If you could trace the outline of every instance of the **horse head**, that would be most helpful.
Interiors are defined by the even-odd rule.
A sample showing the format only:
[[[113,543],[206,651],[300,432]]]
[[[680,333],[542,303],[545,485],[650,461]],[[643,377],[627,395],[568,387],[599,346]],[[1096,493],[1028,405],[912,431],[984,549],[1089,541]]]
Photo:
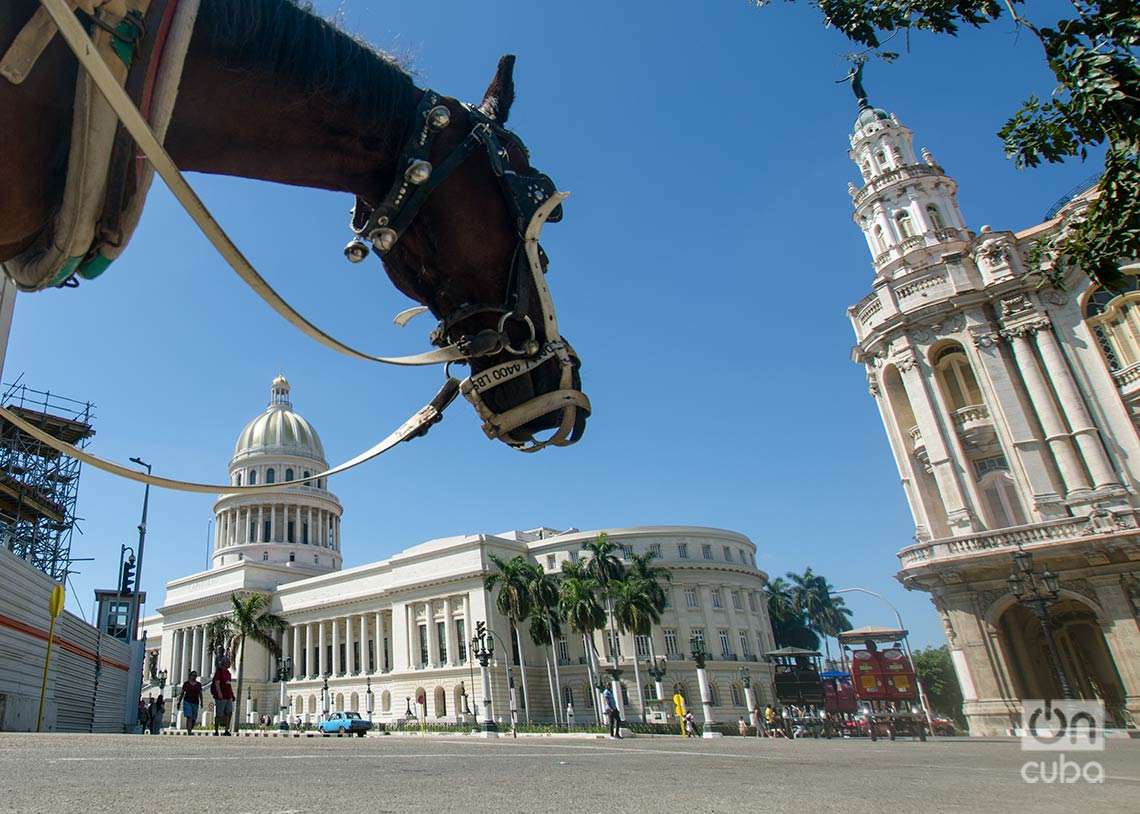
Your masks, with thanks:
[[[547,259],[537,240],[544,223],[561,219],[563,193],[558,192],[550,178],[531,166],[529,152],[520,138],[505,127],[514,98],[513,56],[504,56],[479,106],[472,106],[427,90],[408,124],[387,195],[377,202],[358,198],[352,217],[356,239],[344,250],[350,261],[364,260],[370,249],[380,256],[387,274],[402,292],[426,306],[440,322],[432,336],[435,345],[464,347],[463,360],[472,370],[460,388],[483,419],[485,433],[523,451],[535,451],[549,444],[566,446],[581,438],[591,407],[581,388],[579,357],[561,335],[545,279]],[[542,442],[535,433],[553,429],[555,433]]]

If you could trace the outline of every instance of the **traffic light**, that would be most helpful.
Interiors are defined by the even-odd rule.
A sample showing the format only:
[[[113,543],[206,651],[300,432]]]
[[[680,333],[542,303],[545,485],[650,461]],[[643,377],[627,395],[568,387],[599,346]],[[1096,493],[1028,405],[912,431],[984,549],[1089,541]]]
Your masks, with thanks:
[[[132,553],[123,563],[120,585],[120,593],[131,593],[134,591],[135,563],[135,557]]]

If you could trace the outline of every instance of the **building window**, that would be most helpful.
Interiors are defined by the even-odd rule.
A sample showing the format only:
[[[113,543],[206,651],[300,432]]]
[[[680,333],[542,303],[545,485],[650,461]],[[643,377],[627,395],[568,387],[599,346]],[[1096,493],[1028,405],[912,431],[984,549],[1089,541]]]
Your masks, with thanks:
[[[719,588],[711,590],[711,595],[712,607],[715,609],[722,609],[723,605],[721,591]]]
[[[287,482],[291,481],[295,479],[294,470],[291,468],[286,468],[285,473],[285,481]]]
[[[572,687],[568,685],[562,687],[563,695],[563,703],[565,707],[574,707],[574,701]]]
[[[914,235],[914,230],[910,215],[908,211],[903,210],[897,213],[895,217],[897,227],[901,238],[905,239]]]
[[[420,653],[420,667],[426,667],[429,662],[429,653],[427,629],[426,623],[418,626]]]
[[[556,554],[547,554],[547,570],[554,570],[556,566]]]
[[[644,635],[637,635],[635,638],[635,646],[637,658],[642,659],[648,658],[649,654],[649,637]]]
[[[731,687],[732,706],[743,706],[744,703],[739,685],[733,684]]]
[[[251,522],[248,527],[249,535],[248,542],[257,542],[256,535],[256,522]]]
[[[880,171],[885,171],[888,167],[886,155],[884,151],[880,149],[881,150],[876,151],[875,156],[876,161],[879,165]]]
[[[288,521],[287,526],[287,542],[292,543],[294,542],[295,522],[293,521]]]
[[[575,551],[569,551],[569,558],[572,563],[577,563],[579,560],[579,553]]]
[[[961,346],[953,343],[935,356],[935,368],[940,389],[948,404],[949,409],[956,411],[972,406],[981,405],[983,401],[978,384],[968,360]]]
[[[367,644],[368,658],[368,672],[373,674],[376,670],[375,659],[375,642],[370,639]]]
[[[881,225],[876,224],[873,231],[874,243],[877,251],[881,253],[886,251],[887,249],[886,243],[884,239],[882,227]]]
[[[702,547],[702,555],[703,559],[708,560],[713,560],[712,546],[705,543]]]
[[[235,485],[240,486],[242,485],[242,476],[240,472],[235,474]]]
[[[672,608],[671,592],[670,588],[662,587],[663,606],[666,610]]]
[[[268,561],[269,559],[269,554],[266,550],[263,554],[262,560],[264,561]]]
[[[250,486],[256,485],[257,481],[257,475],[256,470],[252,469],[249,472],[248,482]]]
[[[459,663],[466,663],[468,658],[467,653],[466,631],[464,619],[457,619],[455,622],[457,641],[457,647]]]
[[[289,555],[289,562],[295,562],[295,553],[291,552]]]
[[[996,470],[989,473],[979,481],[985,501],[990,528],[1000,528],[1024,525],[1027,521],[1017,494],[1015,483],[1007,471]]]
[[[633,555],[633,548],[631,545],[623,544],[621,547],[623,553],[623,557],[627,559],[631,559]]]
[[[606,630],[607,651],[606,658],[611,659],[616,657],[620,659],[622,655],[620,643],[620,639],[616,631]]]
[[[731,593],[732,605],[735,610],[742,610],[743,608],[741,595],[738,590],[733,590]]]
[[[729,546],[724,546],[723,549],[724,558],[726,562],[732,562],[733,559],[731,550]]]
[[[749,560],[746,552],[742,548],[739,552],[739,561],[743,564],[748,564]]]
[[[684,591],[686,602],[686,606],[689,608],[695,608],[699,607],[696,589],[695,588],[687,587]]]
[[[720,699],[716,684],[710,682],[708,686],[710,705],[714,707],[720,706]]]
[[[699,641],[703,646],[705,642],[705,632],[703,628],[690,628],[690,645],[691,647],[694,640]]]
[[[932,228],[937,230],[945,228],[945,223],[937,206],[933,204],[928,204],[925,209],[927,216]]]
[[[1085,302],[1085,318],[1105,357],[1108,366],[1111,371],[1121,371],[1140,362],[1140,310],[1137,306],[1140,301],[1140,277],[1131,273],[1118,281],[1119,293],[1101,288],[1094,289]]]
[[[557,657],[560,664],[568,664],[569,662],[568,644],[565,638],[560,638],[557,643]]]
[[[747,631],[740,631],[739,636],[741,652],[746,658],[752,656],[752,651],[750,635]]]
[[[440,621],[436,623],[436,631],[438,647],[439,664],[445,664],[448,662],[447,653],[447,648],[446,627],[445,622]]]
[[[667,656],[676,656],[678,653],[676,631],[675,629],[663,629],[665,646]]]
[[[729,637],[729,633],[727,629],[718,629],[718,637],[722,655],[726,658],[731,655],[731,646]]]
[[[687,543],[679,543],[677,547],[678,549],[678,557],[681,559],[689,559],[688,548]]]
[[[276,481],[274,468],[268,468],[266,475],[266,484],[274,484]]]
[[[660,543],[652,543],[649,547],[649,551],[652,556],[659,559],[662,557],[662,549]]]
[[[756,595],[753,593],[749,593],[748,597],[749,607],[751,612],[756,613],[757,611],[757,604]]]

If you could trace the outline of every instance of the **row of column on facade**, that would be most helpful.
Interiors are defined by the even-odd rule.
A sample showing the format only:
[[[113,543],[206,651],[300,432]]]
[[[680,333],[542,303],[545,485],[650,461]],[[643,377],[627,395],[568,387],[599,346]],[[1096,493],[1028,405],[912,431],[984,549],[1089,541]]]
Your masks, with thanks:
[[[340,550],[340,517],[333,511],[305,506],[285,504],[241,506],[222,510],[217,513],[215,532],[215,550],[232,545],[271,543],[292,543],[318,546]]]

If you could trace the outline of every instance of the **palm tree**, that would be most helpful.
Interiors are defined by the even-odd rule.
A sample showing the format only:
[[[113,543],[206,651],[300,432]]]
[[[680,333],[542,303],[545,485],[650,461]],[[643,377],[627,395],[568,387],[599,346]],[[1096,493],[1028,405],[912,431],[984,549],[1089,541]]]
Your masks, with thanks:
[[[659,556],[651,551],[644,554],[633,553],[629,558],[630,562],[628,573],[632,576],[645,581],[653,602],[659,613],[666,608],[666,594],[661,582],[671,582],[673,576],[667,569],[652,565],[652,561]]]
[[[605,626],[605,613],[597,598],[596,585],[585,573],[585,569],[578,563],[563,562],[563,577],[560,587],[558,606],[560,616],[565,619],[570,629],[582,637],[588,675],[593,694],[593,705],[599,724],[601,720],[601,707],[598,701],[596,688],[601,681],[596,669],[596,653],[593,647],[593,633]]]
[[[556,615],[559,595],[559,587],[557,579],[551,574],[547,574],[539,568],[534,568],[532,581],[528,588],[533,603],[532,616],[529,633],[532,640],[536,645],[547,647],[547,670],[552,696],[553,711],[555,723],[559,723],[561,688],[557,659],[554,653],[554,641],[562,636],[559,621]],[[554,664],[553,681],[551,683],[551,664],[552,660]]]
[[[234,657],[232,650],[234,639],[233,626],[230,617],[224,616],[212,620],[206,625],[204,637],[210,656],[210,670],[216,669],[216,662],[218,657],[223,654],[229,655],[232,664]],[[203,676],[203,681],[208,677]]]
[[[623,580],[611,583],[613,602],[613,614],[621,630],[630,633],[634,636],[635,648],[633,662],[643,723],[646,722],[644,696],[636,653],[636,636],[651,636],[652,626],[660,622],[661,616],[655,598],[654,587],[661,588],[655,583],[632,576]]]
[[[797,604],[792,587],[782,578],[778,577],[765,584],[765,592],[769,606],[769,615],[775,641],[780,647],[791,646],[814,650],[819,647],[819,638],[805,623],[803,613]]]
[[[498,570],[485,576],[484,586],[487,591],[499,590],[494,602],[498,611],[508,618],[511,632],[518,653],[524,705],[527,723],[530,724],[530,710],[525,669],[525,661],[519,629],[523,621],[530,615],[533,603],[529,588],[537,568],[521,555],[517,555],[507,562],[493,553],[488,557]]]
[[[824,576],[815,573],[809,565],[801,576],[790,572],[786,575],[792,583],[790,590],[795,605],[810,630],[822,636],[828,661],[830,661],[829,637],[850,628],[850,611],[841,597],[833,595],[834,587]]]
[[[238,665],[238,685],[234,712],[233,727],[235,732],[239,729],[242,692],[245,675],[246,643],[247,639],[259,643],[274,656],[279,656],[281,651],[274,635],[284,629],[287,624],[284,619],[268,611],[271,600],[268,594],[253,593],[244,598],[240,598],[235,594],[231,594],[232,609],[228,618],[233,634],[231,646],[236,645],[240,661]]]
[[[583,551],[590,555],[583,568],[597,584],[605,603],[605,611],[608,619],[611,657],[612,663],[611,685],[616,701],[620,704],[620,689],[617,676],[619,655],[617,638],[613,616],[613,605],[610,589],[612,584],[623,579],[625,574],[625,567],[617,556],[618,547],[609,541],[605,533],[600,533],[596,539],[583,545]]]

